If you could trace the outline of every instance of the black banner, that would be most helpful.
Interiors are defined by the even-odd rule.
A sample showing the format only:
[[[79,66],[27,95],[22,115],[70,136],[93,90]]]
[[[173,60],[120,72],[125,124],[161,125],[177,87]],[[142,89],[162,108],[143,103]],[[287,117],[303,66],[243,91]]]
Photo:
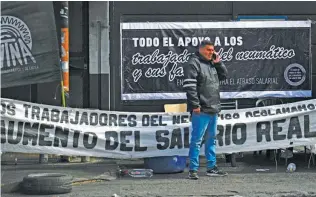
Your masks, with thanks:
[[[221,98],[249,98],[272,97],[311,97],[311,46],[310,21],[261,21],[259,22],[227,22],[193,23],[122,23],[122,100],[185,99],[185,95],[182,91],[183,69],[191,54],[195,52],[200,42],[205,39],[214,42],[216,50],[220,55],[229,72],[228,80],[221,82]]]
[[[56,27],[53,6],[53,2],[13,2],[1,2],[1,87],[3,88],[44,82],[59,81],[60,77],[59,52]]]

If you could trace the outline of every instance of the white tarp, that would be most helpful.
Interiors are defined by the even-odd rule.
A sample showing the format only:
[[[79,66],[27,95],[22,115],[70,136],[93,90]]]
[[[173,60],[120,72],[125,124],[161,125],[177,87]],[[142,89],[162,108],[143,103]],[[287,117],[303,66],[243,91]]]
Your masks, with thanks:
[[[119,158],[137,158],[179,155],[188,155],[189,142],[191,130],[190,118],[188,113],[142,113],[107,111],[83,109],[67,108],[37,104],[2,98],[1,103],[1,152],[8,152],[38,153]],[[219,116],[217,140],[217,153],[226,153],[250,151],[316,144],[316,99],[288,104],[264,107],[222,111]],[[200,155],[204,155],[204,147],[202,146]]]

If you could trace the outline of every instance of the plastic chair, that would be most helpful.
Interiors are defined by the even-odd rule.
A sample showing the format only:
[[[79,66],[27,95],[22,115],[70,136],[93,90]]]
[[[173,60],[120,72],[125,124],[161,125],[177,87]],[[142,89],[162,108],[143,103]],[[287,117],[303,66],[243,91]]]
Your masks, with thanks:
[[[179,104],[165,104],[164,107],[165,112],[171,112],[169,113],[176,112],[187,112],[187,105],[186,103],[183,103]]]

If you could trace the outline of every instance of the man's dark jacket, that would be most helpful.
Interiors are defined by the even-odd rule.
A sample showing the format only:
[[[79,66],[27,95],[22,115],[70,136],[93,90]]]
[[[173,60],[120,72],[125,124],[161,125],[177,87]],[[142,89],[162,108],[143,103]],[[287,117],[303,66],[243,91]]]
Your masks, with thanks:
[[[197,52],[192,55],[187,64],[183,66],[184,72],[183,90],[185,91],[187,96],[187,100],[188,110],[191,111],[196,108],[200,107],[201,111],[206,113],[213,114],[219,113],[221,111],[220,98],[219,81],[226,79],[227,75],[227,70],[225,66],[221,61],[218,63],[214,64],[210,61],[207,60]]]

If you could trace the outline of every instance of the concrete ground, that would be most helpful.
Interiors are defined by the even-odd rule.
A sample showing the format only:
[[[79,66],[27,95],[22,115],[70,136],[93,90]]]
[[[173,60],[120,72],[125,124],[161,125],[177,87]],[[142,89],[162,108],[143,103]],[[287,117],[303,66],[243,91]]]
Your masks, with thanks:
[[[287,173],[284,160],[279,161],[277,170],[274,162],[268,159],[263,155],[255,157],[250,153],[238,159],[238,166],[233,168],[221,158],[217,165],[230,174],[226,177],[208,177],[204,175],[205,171],[205,159],[201,160],[200,180],[187,180],[187,171],[175,174],[155,174],[150,178],[139,178],[125,177],[93,181],[77,182],[73,184],[73,190],[70,194],[56,195],[46,195],[44,196],[57,197],[75,196],[78,197],[104,197],[116,195],[122,197],[130,197],[134,196],[145,197],[168,197],[173,196],[178,197],[190,197],[215,196],[226,197],[230,196],[241,197],[266,197],[270,196],[275,197],[316,197],[316,167],[307,168],[308,163],[303,154],[295,154],[293,158],[289,162],[295,163],[297,167],[297,171],[293,173]],[[124,166],[128,168],[140,168],[144,166],[142,160],[106,160],[96,163],[56,164],[46,164],[44,165],[36,164],[31,165],[27,164],[14,166],[9,164],[2,165],[2,184],[18,180],[29,173],[38,172],[59,172],[71,174],[77,180],[85,178],[90,180],[103,174],[107,174],[110,178],[115,170],[117,165]],[[23,196],[27,196],[16,191],[16,193],[1,193],[3,197]],[[259,172],[256,169],[267,169],[267,171]]]

